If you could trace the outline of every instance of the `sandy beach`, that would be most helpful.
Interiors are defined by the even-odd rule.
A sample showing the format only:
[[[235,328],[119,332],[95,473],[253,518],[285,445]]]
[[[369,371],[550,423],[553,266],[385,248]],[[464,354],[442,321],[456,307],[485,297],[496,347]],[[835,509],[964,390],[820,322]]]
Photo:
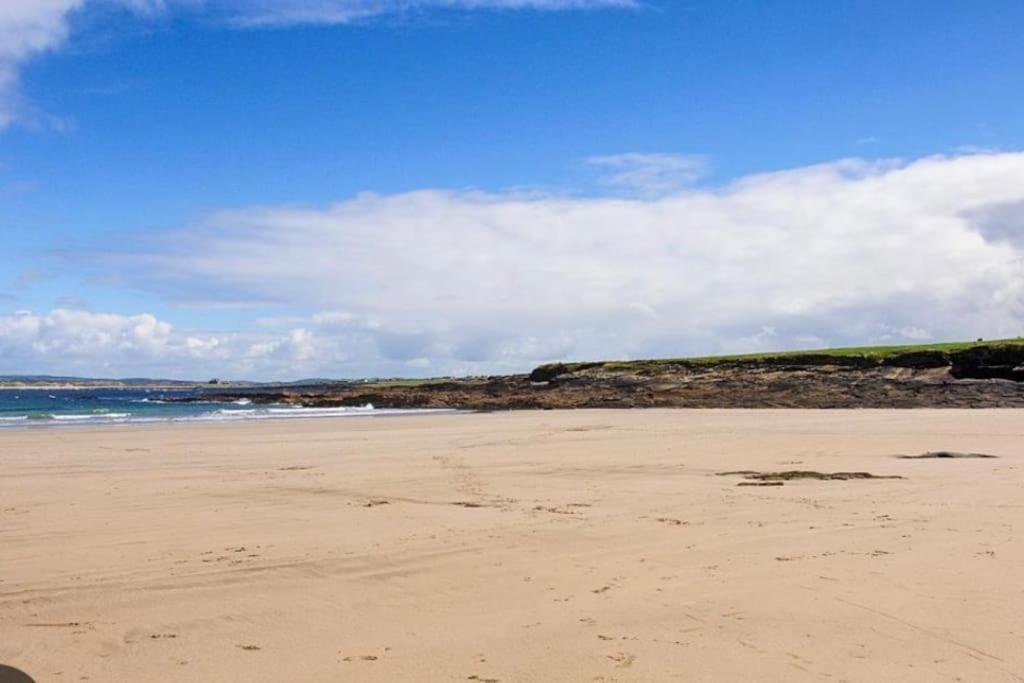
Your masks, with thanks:
[[[622,681],[819,680],[1024,681],[1024,546],[1015,535],[1024,518],[1024,419],[1016,411],[631,411],[535,412],[1,431],[0,444],[0,663],[19,668],[38,681]],[[757,481],[719,472],[863,472],[903,479],[786,481],[783,486],[739,486]],[[898,459],[934,450],[988,453],[999,459]]]

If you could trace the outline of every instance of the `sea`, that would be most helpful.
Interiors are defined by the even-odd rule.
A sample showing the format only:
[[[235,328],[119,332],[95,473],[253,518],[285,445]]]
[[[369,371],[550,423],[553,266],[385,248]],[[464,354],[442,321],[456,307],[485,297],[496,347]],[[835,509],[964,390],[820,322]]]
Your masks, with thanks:
[[[201,398],[198,392],[187,390],[127,389],[105,389],[91,388],[50,390],[34,389],[0,389],[0,428],[51,427],[74,425],[103,425],[171,422],[215,422],[305,418],[331,418],[357,416],[377,416],[453,412],[444,410],[417,410],[379,409],[369,404],[361,407],[307,408],[281,404],[253,404],[247,399],[240,399],[231,403],[207,401],[179,402],[172,399]]]

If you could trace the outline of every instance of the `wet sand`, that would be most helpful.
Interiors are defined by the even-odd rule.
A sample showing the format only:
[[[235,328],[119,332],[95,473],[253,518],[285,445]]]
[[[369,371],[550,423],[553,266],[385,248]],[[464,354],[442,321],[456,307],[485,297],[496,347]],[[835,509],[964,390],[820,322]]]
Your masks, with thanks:
[[[43,681],[532,681],[909,680],[1024,681],[1024,545],[1016,534],[1024,523],[1024,413],[1013,411],[634,411],[509,413],[248,423],[0,431],[0,661]],[[755,475],[789,470],[866,473],[904,478],[759,478]],[[999,458],[899,459],[934,450],[986,453]]]

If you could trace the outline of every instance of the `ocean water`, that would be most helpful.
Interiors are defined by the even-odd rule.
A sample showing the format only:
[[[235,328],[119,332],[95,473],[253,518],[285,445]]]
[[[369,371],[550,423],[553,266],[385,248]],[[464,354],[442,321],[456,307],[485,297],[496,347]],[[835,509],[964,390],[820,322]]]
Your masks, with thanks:
[[[196,392],[134,389],[103,389],[89,388],[56,390],[34,389],[0,389],[0,428],[45,427],[66,425],[201,421],[236,421],[299,418],[321,418],[363,415],[393,415],[448,412],[454,411],[377,409],[370,405],[353,408],[304,408],[280,404],[254,405],[243,399],[233,403],[215,402],[176,403],[167,399],[196,396]]]

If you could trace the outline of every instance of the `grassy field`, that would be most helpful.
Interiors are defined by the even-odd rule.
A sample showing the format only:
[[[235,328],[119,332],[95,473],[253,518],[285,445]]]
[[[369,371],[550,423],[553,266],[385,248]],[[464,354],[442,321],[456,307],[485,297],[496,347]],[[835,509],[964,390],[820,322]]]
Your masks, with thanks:
[[[642,360],[564,363],[569,371],[598,366],[608,370],[634,370],[644,367],[681,363],[713,365],[719,363],[739,361],[768,361],[778,359],[805,357],[823,357],[861,358],[881,361],[892,357],[913,353],[935,352],[948,354],[967,350],[978,347],[1024,346],[1024,336],[1011,339],[989,340],[979,340],[968,342],[950,342],[908,345],[873,346],[815,349],[714,356],[670,358]],[[541,367],[548,367],[557,364],[549,364]]]

